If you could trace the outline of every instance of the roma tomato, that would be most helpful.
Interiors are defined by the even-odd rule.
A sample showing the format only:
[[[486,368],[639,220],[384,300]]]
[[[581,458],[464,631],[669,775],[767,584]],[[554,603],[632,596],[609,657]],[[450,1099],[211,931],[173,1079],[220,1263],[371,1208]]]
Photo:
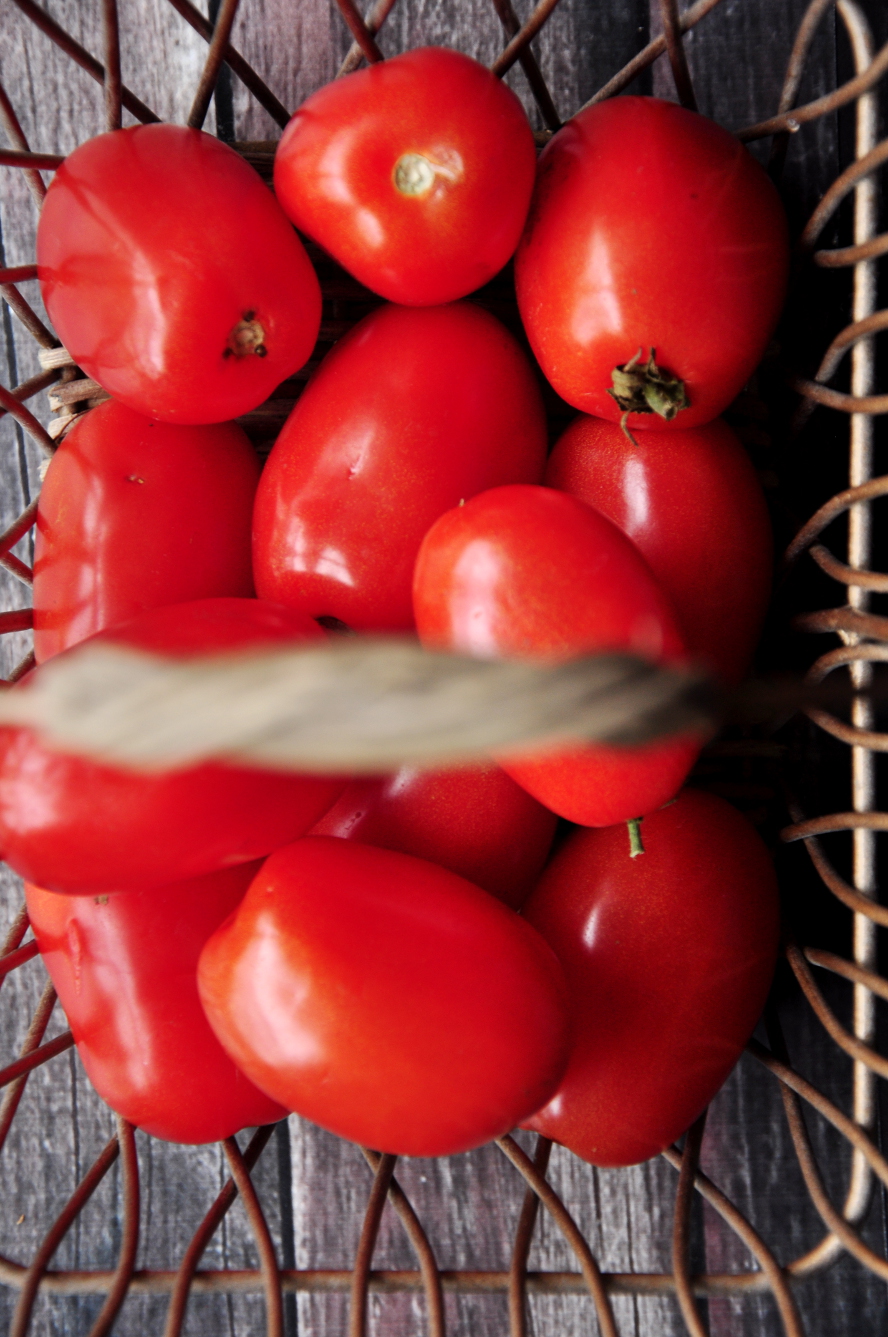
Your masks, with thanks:
[[[320,287],[302,244],[262,180],[237,153],[211,135],[179,126],[151,123],[99,135],[76,149],[58,169],[47,193],[37,233],[37,256],[42,295],[51,320],[76,363],[117,399],[146,416],[169,422],[195,424],[227,421],[254,408],[308,359],[318,334],[321,308]]]
[[[417,628],[424,645],[481,656],[554,659],[571,657],[599,650],[627,650],[654,661],[677,662],[685,656],[672,607],[634,545],[606,517],[567,494],[543,487],[512,486],[494,489],[447,513],[428,531],[415,565],[414,594]],[[644,814],[674,796],[699,752],[699,740],[682,737],[633,749],[594,745],[498,759],[504,770],[541,802],[561,816],[584,825],[606,825]]]
[[[252,596],[251,531],[253,500],[261,468],[247,436],[234,423],[187,427],[157,423],[112,400],[98,406],[71,428],[52,458],[39,496],[34,563],[34,647],[38,663],[100,630],[151,607],[211,596]]]
[[[763,170],[731,134],[703,117],[668,101],[618,96],[579,113],[550,141],[540,158],[533,202],[515,262],[519,308],[533,349],[551,385],[572,405],[595,416],[617,421],[628,410],[628,427],[663,426],[668,419],[685,428],[716,418],[742,388],[764,352],[782,307],[788,273],[788,231],[779,196]],[[612,373],[635,362],[616,385]]]
[[[564,1068],[567,1029],[563,976],[554,955],[536,931],[493,897],[454,874],[411,856],[329,837],[307,837],[271,855],[235,915],[210,938],[199,960],[198,986],[209,1020],[227,1051],[259,1087],[288,1108],[355,1142],[402,1155],[446,1155],[469,1149],[504,1133],[547,1101]]]
[[[276,196],[288,216],[366,286],[392,301],[408,305],[435,305],[462,297],[488,281],[507,262],[518,244],[533,188],[536,157],[532,132],[518,98],[482,64],[456,51],[431,47],[406,52],[326,85],[308,99],[289,122],[276,153],[274,179]]]
[[[213,762],[162,773],[125,770],[49,749],[33,729],[0,728],[0,852],[27,881],[52,890],[87,895],[121,889],[145,889],[252,860],[302,834],[335,800],[346,782],[335,777],[287,774]],[[308,616],[256,600],[220,598],[155,608],[115,628],[100,632],[95,639],[177,658],[273,643],[292,643],[325,636]],[[41,668],[10,690],[25,691]]]
[[[766,503],[750,459],[730,428],[720,418],[698,429],[641,432],[633,445],[616,424],[582,415],[564,432],[550,458],[545,478],[547,485],[571,493],[607,516],[635,543],[674,604],[688,653],[732,684],[741,681],[748,667],[762,626],[770,594],[772,562],[772,535]]]
[[[93,897],[67,896],[26,885],[26,905],[35,937],[76,1041],[78,1052],[94,1088],[112,1109],[153,1136],[184,1144],[218,1141],[247,1126],[270,1123],[285,1117],[287,1112],[252,1085],[223,1050],[209,1026],[198,997],[196,975],[199,954],[210,935],[237,906],[260,865],[249,864],[143,892],[128,891]]]
[[[492,764],[428,771],[406,766],[386,778],[353,779],[334,806],[314,826],[310,834],[336,836],[414,855],[451,870],[518,909],[536,881],[552,844],[557,818],[514,781],[498,766]]]
[[[737,1061],[763,1007],[775,966],[779,925],[777,884],[768,852],[748,821],[720,798],[686,789],[674,803],[645,817],[642,829],[645,853],[631,858],[626,827],[574,832],[558,852],[525,907],[524,914],[552,946],[566,969],[574,1027],[571,1057],[558,1093],[526,1125],[561,1143],[586,1160],[600,1166],[627,1165],[654,1156],[675,1140],[705,1108]]]
[[[423,535],[437,517],[465,498],[500,483],[540,481],[545,466],[546,430],[541,394],[528,361],[515,340],[495,318],[469,303],[421,309],[388,306],[374,312],[345,336],[324,361],[288,419],[270,455],[257,492],[254,525],[254,571],[258,595],[364,630],[405,630],[413,627],[410,589],[414,562]]]

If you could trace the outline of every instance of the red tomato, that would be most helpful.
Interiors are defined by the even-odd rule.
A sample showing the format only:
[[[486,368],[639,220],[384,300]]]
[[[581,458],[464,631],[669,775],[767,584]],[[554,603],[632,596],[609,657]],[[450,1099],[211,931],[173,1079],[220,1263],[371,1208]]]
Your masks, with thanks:
[[[179,126],[152,123],[103,134],[78,147],[62,164],[49,187],[38,227],[37,254],[42,295],[51,320],[74,361],[116,398],[138,412],[163,421],[195,424],[225,421],[258,406],[280,382],[304,365],[315,343],[320,323],[320,287],[304,249],[267,187],[238,154],[212,136]]]
[[[417,856],[452,870],[518,910],[537,879],[551,846],[557,820],[555,815],[535,800],[498,766],[492,764],[439,770],[421,770],[407,766],[385,778],[354,779],[328,813],[315,824],[310,834],[337,836]]]
[[[575,420],[559,440],[549,460],[545,481],[550,486],[568,492],[601,511],[632,539],[673,601],[689,655],[719,673],[727,682],[740,682],[749,666],[767,608],[771,586],[772,538],[768,511],[754,468],[736,436],[721,419],[691,430],[644,431],[633,445],[616,424],[584,416]]]
[[[619,96],[578,113],[549,143],[539,161],[535,194],[515,265],[519,307],[533,350],[552,385],[572,405],[598,417],[617,421],[627,407],[641,406],[627,418],[630,428],[665,424],[660,412],[674,413],[681,392],[648,375],[631,400],[619,405],[611,396],[613,372],[639,356],[643,366],[655,350],[658,367],[683,383],[688,406],[677,411],[676,426],[689,427],[714,419],[740,391],[761,358],[781,311],[788,273],[788,228],[776,190],[762,169],[734,137],[714,123],[669,101]]]
[[[302,834],[335,800],[346,782],[335,777],[287,774],[213,762],[162,773],[129,771],[49,749],[30,728],[1,728],[0,733],[0,852],[13,868],[34,885],[79,894],[153,887],[252,860]],[[156,608],[93,639],[178,657],[323,637],[324,633],[306,615],[250,599],[214,599]],[[41,668],[11,691],[26,691]]]
[[[252,596],[251,531],[253,500],[260,470],[258,458],[246,435],[233,423],[204,426],[179,426],[156,423],[112,400],[98,406],[72,427],[50,462],[39,497],[34,564],[34,646],[38,663],[98,631],[152,607],[210,596]]]
[[[685,656],[670,603],[634,545],[605,517],[567,494],[540,487],[515,486],[493,489],[441,517],[426,535],[416,564],[414,598],[418,632],[425,645],[481,656],[566,658],[599,650],[627,650],[655,661],[676,662]],[[597,745],[498,759],[508,774],[554,812],[582,825],[607,825],[651,811],[676,794],[699,750],[698,740],[681,738],[627,750]]]
[[[298,227],[312,237],[365,285],[394,302],[423,306],[452,301],[483,285],[506,264],[518,244],[533,188],[536,157],[532,132],[518,98],[482,64],[456,51],[429,47],[413,50],[330,83],[312,95],[294,115],[280,141],[275,160],[274,186],[280,205]]]
[[[356,326],[327,357],[291,414],[268,460],[257,493],[254,526],[254,572],[259,595],[364,630],[401,630],[413,627],[410,589],[414,560],[425,532],[437,517],[462,500],[499,483],[540,481],[545,466],[546,428],[540,392],[528,362],[515,340],[496,319],[469,303],[424,309],[384,306]]]
[[[208,937],[237,906],[260,865],[253,863],[143,892],[117,892],[107,896],[67,896],[26,885],[27,910],[41,953],[67,1017],[82,1061],[93,1086],[112,1109],[153,1136],[184,1143],[215,1142],[247,1126],[270,1123],[285,1117],[287,1112],[252,1085],[223,1050],[207,1022],[197,994],[196,971],[199,954]]]
[[[445,1155],[469,1149],[507,1131],[546,1101],[563,1073],[567,1031],[562,974],[553,954],[536,932],[493,897],[454,874],[408,855],[332,838],[309,837],[276,852],[267,861],[238,910],[206,943],[197,972],[200,996],[222,1044],[257,1085],[288,1108],[355,1142],[400,1155]]]
[[[752,1032],[765,1001],[775,966],[779,927],[778,890],[769,854],[748,821],[721,798],[686,789],[674,803],[645,817],[642,830],[645,853],[631,858],[626,826],[575,832],[556,854],[523,912],[552,946],[565,968],[571,995],[574,1043],[567,1071],[555,1097],[525,1125],[563,1144],[587,1161],[603,1166],[632,1164],[658,1154],[690,1125],[724,1082]]]

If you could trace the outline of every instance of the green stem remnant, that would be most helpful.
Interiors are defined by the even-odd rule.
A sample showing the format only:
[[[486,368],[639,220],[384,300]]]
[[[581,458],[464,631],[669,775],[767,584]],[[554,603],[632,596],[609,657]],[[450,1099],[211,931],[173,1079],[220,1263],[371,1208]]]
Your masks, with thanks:
[[[627,825],[629,834],[630,852],[630,857],[633,858],[645,853],[643,842],[641,838],[640,825],[644,818],[642,817],[627,820]]]
[[[628,427],[628,423],[629,411],[627,410],[622,415],[620,421],[620,428],[629,441],[635,448],[639,448],[637,441]]]
[[[669,422],[681,410],[690,406],[684,384],[679,378],[659,367],[656,362],[655,349],[651,346],[649,360],[642,364],[643,350],[642,346],[630,361],[612,370],[612,387],[607,391],[624,413],[620,425],[631,441],[636,445],[626,425],[629,413],[649,414],[654,412]]]

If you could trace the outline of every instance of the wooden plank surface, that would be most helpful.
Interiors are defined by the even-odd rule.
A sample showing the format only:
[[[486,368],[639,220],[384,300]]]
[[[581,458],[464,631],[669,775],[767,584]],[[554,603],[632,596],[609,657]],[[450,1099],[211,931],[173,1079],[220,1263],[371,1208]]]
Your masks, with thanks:
[[[93,1092],[75,1055],[69,1052],[33,1076],[0,1163],[0,1233],[0,1254],[27,1261],[53,1218],[113,1130],[113,1116]],[[102,88],[40,34],[9,4],[0,17],[0,74],[32,146],[50,145],[63,153],[102,128]],[[220,1147],[176,1148],[138,1134],[142,1183],[140,1267],[175,1268],[190,1237],[228,1175]],[[186,118],[206,52],[206,43],[166,3],[120,4],[123,80],[159,116],[182,123]],[[112,1267],[120,1245],[119,1166],[115,1167],[56,1255],[57,1267]],[[7,416],[0,421],[1,524],[6,525],[38,490],[40,455]],[[264,1306],[259,1296],[193,1298],[185,1330],[189,1334],[264,1333]],[[0,203],[0,225],[6,265],[33,261],[35,210],[20,173],[5,172]],[[4,1054],[13,1055],[46,977],[39,961],[7,980],[4,996]],[[87,1332],[100,1307],[101,1298],[38,1300],[32,1331],[66,1337]],[[255,1267],[258,1258],[242,1208],[237,1204],[206,1252],[206,1267]],[[34,343],[4,307],[5,356],[2,382],[14,385],[39,370]],[[100,6],[67,2],[48,6],[53,16],[83,47],[102,58]],[[122,1337],[141,1337],[161,1330],[167,1303],[164,1299],[130,1298],[114,1329]],[[280,1252],[279,1168],[271,1148],[254,1172]],[[22,607],[27,591],[6,572],[1,572],[3,607]],[[1,640],[4,672],[27,650],[27,633]],[[4,868],[3,895],[8,909],[21,903],[18,882]],[[0,1329],[7,1330],[16,1297],[4,1288],[0,1294]],[[26,283],[20,290],[42,313],[37,283]],[[49,416],[44,394],[30,403],[44,422]],[[31,546],[27,540],[16,549],[28,561]],[[212,107],[205,128],[215,129]],[[65,1028],[59,1008],[56,1030]]]
[[[0,1167],[0,1252],[24,1259],[109,1134],[112,1122],[70,1053],[33,1076]],[[794,1166],[776,1085],[752,1060],[744,1060],[712,1107],[703,1154],[704,1166],[756,1223],[784,1261],[816,1241],[821,1231]],[[255,1173],[282,1260],[303,1267],[350,1267],[371,1179],[358,1150],[294,1117],[287,1143],[272,1142]],[[397,1174],[429,1231],[442,1267],[505,1268],[523,1191],[514,1171],[495,1148],[483,1148],[467,1157],[400,1162]],[[734,129],[774,110],[802,0],[726,0],[688,39],[689,60],[701,110]],[[596,1172],[556,1150],[550,1175],[607,1270],[668,1270],[674,1172],[661,1160],[626,1171]],[[42,37],[7,0],[0,14],[0,73],[35,149],[65,152],[101,127],[101,89]],[[334,73],[350,42],[341,18],[326,0],[243,0],[233,40],[289,109]],[[587,0],[564,0],[535,46],[562,117],[586,99],[659,27],[659,7],[636,0],[594,5]],[[225,1176],[220,1150],[167,1147],[139,1135],[143,1188],[141,1266],[172,1266]],[[123,79],[159,116],[184,121],[206,47],[163,0],[121,0]],[[488,0],[441,4],[425,0],[400,0],[379,39],[386,54],[426,42],[447,42],[490,60],[503,44],[502,29]],[[847,1260],[801,1294],[801,1305],[810,1337],[855,1337],[884,1331],[885,1288]],[[801,216],[839,168],[840,130],[832,117],[792,139],[786,179],[795,214]],[[119,1243],[118,1174],[115,1169],[57,1256],[61,1266],[110,1266]],[[791,1051],[802,1069],[847,1109],[850,1073],[791,991],[782,1005]],[[8,418],[0,419],[0,523],[6,523],[39,489],[39,456]],[[0,227],[4,264],[28,263],[33,257],[34,210],[20,174],[3,169]],[[265,1331],[260,1299],[194,1299],[186,1331],[242,1337]],[[707,1315],[713,1337],[780,1332],[771,1300],[710,1301]],[[287,1309],[287,1337],[339,1337],[345,1331],[346,1307],[342,1297],[302,1297]],[[579,1337],[594,1330],[590,1303],[580,1296],[531,1302],[535,1337]],[[624,1298],[615,1305],[622,1334],[670,1337],[683,1331],[674,1300]],[[36,961],[4,985],[3,1054],[14,1053],[44,980]],[[508,1328],[503,1296],[448,1298],[453,1333],[503,1337]],[[749,1267],[747,1254],[708,1210],[696,1215],[696,1264],[712,1269]],[[390,1295],[372,1302],[371,1329],[382,1337],[411,1337],[424,1331],[421,1300]],[[87,1332],[97,1301],[40,1300],[32,1331],[70,1337]],[[101,53],[98,0],[48,0],[47,9],[89,50]],[[256,1254],[242,1214],[237,1208],[206,1255],[209,1266],[252,1266]],[[2,382],[12,384],[37,371],[35,348],[4,307]],[[817,41],[802,90],[803,101],[833,86],[841,50],[830,18]],[[243,140],[276,137],[274,123],[234,80],[235,135]],[[836,1199],[840,1201],[848,1154],[819,1122],[811,1122],[815,1145]],[[376,1258],[378,1266],[411,1267],[416,1263],[399,1224],[387,1208]],[[161,1330],[164,1302],[129,1300],[114,1331],[128,1336]],[[556,1231],[543,1220],[531,1256],[531,1267],[571,1267],[570,1255]],[[664,61],[630,90],[674,96]],[[27,591],[7,573],[0,573],[2,607],[21,607]],[[6,670],[26,650],[28,634],[18,632],[0,645]],[[508,78],[539,124],[523,74],[517,68]],[[1,888],[10,915],[17,902],[16,879],[5,873]],[[8,1320],[15,1297],[0,1291],[0,1327]],[[878,1198],[868,1230],[874,1243],[882,1230]],[[885,23],[879,0],[870,0],[874,21]],[[21,289],[39,307],[36,283]]]

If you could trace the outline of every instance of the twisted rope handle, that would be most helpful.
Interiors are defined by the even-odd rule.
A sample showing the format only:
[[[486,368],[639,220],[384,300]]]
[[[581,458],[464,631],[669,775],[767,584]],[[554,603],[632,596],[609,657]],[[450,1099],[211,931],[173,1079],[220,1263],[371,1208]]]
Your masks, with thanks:
[[[634,746],[675,734],[711,735],[720,719],[720,697],[707,675],[694,669],[658,667],[629,655],[607,654],[552,664],[483,660],[426,652],[413,641],[367,637],[328,644],[210,656],[188,661],[164,659],[117,645],[88,643],[44,664],[30,687],[0,694],[0,722],[38,728],[52,746],[118,763],[150,768],[183,765],[214,756],[280,769],[377,772],[402,765],[463,763],[494,753],[587,741]]]

